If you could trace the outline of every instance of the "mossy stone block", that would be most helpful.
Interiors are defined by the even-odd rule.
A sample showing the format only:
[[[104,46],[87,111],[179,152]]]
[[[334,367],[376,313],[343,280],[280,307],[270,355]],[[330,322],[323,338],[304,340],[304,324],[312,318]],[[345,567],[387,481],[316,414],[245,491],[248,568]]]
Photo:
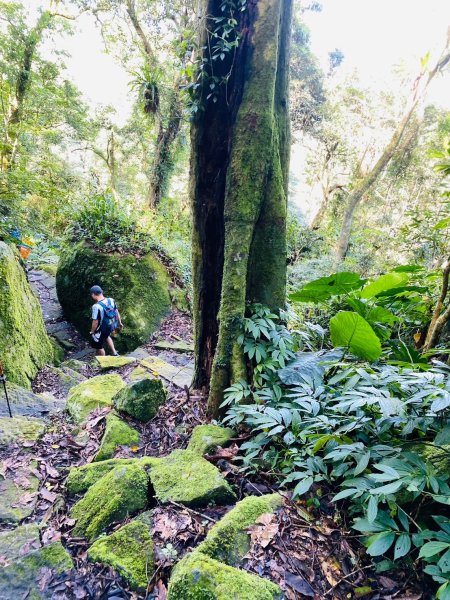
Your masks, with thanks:
[[[147,342],[150,336],[157,328],[161,320],[169,311],[171,304],[169,292],[170,279],[164,266],[152,253],[140,258],[131,255],[100,253],[82,242],[74,246],[66,247],[61,255],[56,278],[57,293],[65,314],[83,336],[88,337],[92,300],[89,293],[90,286],[97,284],[102,286],[107,296],[114,298],[120,311],[125,327],[117,336],[115,340],[116,348],[121,352],[127,352]]]
[[[129,425],[119,417],[113,413],[109,413],[106,418],[106,425],[103,437],[98,451],[94,461],[101,461],[112,458],[119,446],[134,446],[139,444],[140,436],[138,431]]]
[[[159,408],[165,401],[167,397],[167,393],[165,388],[160,379],[151,379],[145,378],[129,384],[118,392],[113,399],[113,403],[116,409],[125,413],[133,417],[142,422],[146,423],[155,416]]]
[[[144,467],[138,464],[134,463],[117,466],[91,486],[84,497],[75,504],[71,511],[72,518],[76,519],[76,525],[74,529],[74,535],[84,537],[91,541],[95,539],[110,525],[116,521],[120,521],[146,507],[148,500],[149,477]]]
[[[102,369],[109,369],[120,368],[137,361],[133,357],[119,356],[96,356],[95,359]]]
[[[66,401],[57,399],[51,395],[47,395],[35,394],[27,389],[9,382],[8,381],[7,386],[9,399],[13,416],[44,417],[55,413],[64,409]],[[0,416],[6,416],[9,414],[2,390],[0,393]]]
[[[119,375],[115,374],[109,374],[107,375],[100,375],[87,380],[71,389],[68,396],[66,408],[69,413],[75,422],[79,423],[86,419],[90,412],[100,407],[111,406],[113,398],[118,391],[125,387],[125,383]]]
[[[29,389],[32,381],[40,368],[53,362],[54,356],[54,350],[46,331],[43,319],[41,307],[28,282],[24,270],[20,264],[18,253],[10,246],[0,240],[0,353],[8,380]]]
[[[154,550],[152,538],[148,527],[143,521],[135,520],[108,536],[102,537],[95,541],[88,551],[88,558],[94,562],[108,564],[122,576],[134,591],[145,591],[149,580],[154,571]]]
[[[62,362],[60,366],[63,368],[68,368],[79,373],[83,374],[87,366],[88,365],[84,362],[76,359],[71,358],[73,359],[68,359]]]
[[[12,530],[0,531],[0,556],[11,562],[27,553],[35,549],[39,549],[41,545],[39,535],[39,527],[35,524],[29,524],[21,525]]]
[[[133,369],[130,374],[129,377],[130,382],[134,382],[138,381],[142,379],[153,379],[155,378],[148,370],[141,366],[138,366]]]
[[[86,380],[86,377],[80,373],[68,367],[59,366],[61,367],[50,367],[49,371],[56,379],[60,387],[61,387],[65,394],[68,394],[69,390]]]
[[[234,435],[234,430],[210,424],[196,426],[193,430],[187,449],[198,454],[203,455],[218,446],[225,446]]]
[[[134,462],[138,459],[112,459],[108,460],[91,463],[78,467],[71,468],[65,483],[68,494],[72,496],[86,492],[94,484],[105,475],[117,467],[126,465]]]
[[[251,539],[247,529],[254,524],[261,515],[267,513],[273,513],[282,503],[282,497],[278,494],[260,496],[250,496],[237,503],[235,507],[214,525],[203,542],[196,548],[204,554],[232,566],[238,566],[250,548]]]
[[[212,502],[219,504],[226,504],[237,500],[234,492],[216,467],[197,454],[187,450],[175,450],[168,456],[159,460],[150,471],[150,479],[155,491],[156,498],[161,502],[175,501],[190,506],[204,506]]]
[[[36,493],[39,487],[39,480],[26,469],[18,468],[14,474],[15,478],[28,481],[26,487],[22,487],[9,478],[0,478],[0,522],[11,523],[18,523],[32,514],[36,505],[37,499]]]
[[[278,600],[283,597],[281,589],[273,583],[262,578],[239,569],[226,565],[207,556],[195,550],[182,559],[175,567],[171,575],[168,591],[168,600]]]
[[[12,442],[34,441],[40,438],[45,431],[46,425],[44,421],[40,419],[30,417],[18,416],[8,417],[0,417],[0,448],[9,446]]]
[[[17,600],[22,597],[31,600],[50,600],[53,596],[53,590],[41,585],[42,579],[45,575],[47,570],[51,569],[55,574],[61,574],[73,568],[73,563],[69,553],[64,548],[60,542],[55,542],[27,554],[4,567],[0,568],[0,599],[5,600]]]

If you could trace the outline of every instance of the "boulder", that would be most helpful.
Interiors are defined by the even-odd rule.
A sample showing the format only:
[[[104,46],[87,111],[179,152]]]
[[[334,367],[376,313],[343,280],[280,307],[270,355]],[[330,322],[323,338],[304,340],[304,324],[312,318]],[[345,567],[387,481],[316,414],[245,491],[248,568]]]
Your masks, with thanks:
[[[146,342],[170,309],[171,303],[169,292],[170,279],[162,263],[152,253],[140,258],[133,255],[111,254],[97,252],[84,243],[66,248],[62,253],[56,277],[57,293],[65,314],[83,336],[88,337],[92,300],[89,294],[90,286],[97,284],[103,287],[106,295],[115,298],[126,328],[116,338],[115,343],[119,351],[129,351]]]
[[[17,526],[15,529],[10,530],[0,531],[0,556],[11,562],[24,555],[27,551],[29,552],[40,548],[41,544],[39,534],[39,527],[33,523]]]
[[[129,375],[129,379],[131,383],[132,382],[138,381],[142,379],[153,379],[155,378],[148,370],[141,366],[138,366],[133,369]]]
[[[8,379],[28,389],[38,370],[47,364],[53,362],[54,354],[54,349],[46,332],[40,305],[28,282],[24,271],[19,262],[19,255],[9,246],[0,240],[0,357],[3,362]]]
[[[20,467],[15,470],[13,477],[0,478],[0,522],[7,523],[18,523],[32,514],[37,502],[37,493],[39,486],[39,480],[25,468]]]
[[[65,395],[67,395],[70,389],[86,380],[85,376],[69,367],[60,365],[60,367],[49,367],[49,371],[57,381],[59,386]]]
[[[219,504],[227,504],[235,501],[236,497],[233,491],[216,467],[197,454],[187,450],[175,450],[169,456],[160,459],[150,470],[150,478],[157,499],[161,502],[173,501],[190,506],[205,506],[211,502]]]
[[[91,561],[109,565],[122,576],[134,591],[145,591],[154,571],[154,551],[152,538],[150,534],[148,525],[139,520],[134,520],[108,536],[99,538],[88,550],[88,557]]]
[[[224,564],[205,555],[197,550],[185,556],[174,568],[170,579],[167,600],[201,600],[205,599],[212,600],[277,600],[283,597],[281,589],[273,583],[260,577]]]
[[[69,393],[66,406],[67,410],[75,422],[79,423],[85,420],[92,411],[100,407],[111,406],[113,398],[117,392],[125,386],[125,383],[119,375],[115,374],[109,374],[107,375],[100,375],[87,380],[72,388]]]
[[[65,405],[65,401],[56,399],[53,395],[35,394],[29,390],[9,382],[7,384],[8,396],[10,401],[11,409],[13,416],[18,416],[43,417],[48,416],[64,409]],[[2,386],[0,389],[0,417],[9,415],[3,392]]]
[[[279,494],[272,494],[261,496],[250,496],[237,503],[235,507],[214,525],[203,542],[198,546],[197,550],[210,557],[232,566],[238,566],[250,548],[251,542],[250,535],[247,530],[250,526],[254,525],[259,517],[266,513],[273,513],[278,507],[282,505],[283,499]]]
[[[127,517],[145,508],[148,501],[149,478],[145,468],[141,464],[133,463],[115,467],[90,487],[85,496],[74,505],[71,511],[71,517],[77,520],[73,532],[75,536],[82,536],[93,542],[109,525],[116,521],[121,521]]]
[[[95,457],[94,461],[102,461],[113,457],[117,449],[121,446],[135,446],[139,444],[140,436],[138,431],[129,425],[119,417],[113,413],[109,413],[106,418],[106,425],[103,437],[98,451]]]
[[[146,378],[133,382],[122,388],[113,398],[113,403],[116,409],[129,415],[142,422],[146,423],[155,416],[161,404],[165,402],[167,395],[166,390],[160,379],[151,379]]]
[[[80,374],[85,375],[85,374],[87,367],[87,363],[73,358],[71,358],[64,361],[60,364],[60,367],[64,368],[68,368]]]
[[[5,600],[17,600],[21,598],[27,598],[31,600],[51,600],[54,596],[54,590],[45,584],[49,569],[56,574],[61,574],[73,568],[73,563],[71,558],[60,542],[54,542],[48,545],[27,553],[14,561],[8,562],[6,566],[0,567],[0,599]]]
[[[193,430],[187,449],[198,454],[203,455],[212,450],[218,446],[223,446],[228,443],[234,434],[233,430],[215,425],[210,425],[209,424],[196,426]]]
[[[14,416],[12,418],[8,417],[0,417],[0,448],[6,447],[15,442],[20,443],[26,441],[34,441],[43,435],[46,426],[44,421],[40,419],[30,417],[18,416]]]

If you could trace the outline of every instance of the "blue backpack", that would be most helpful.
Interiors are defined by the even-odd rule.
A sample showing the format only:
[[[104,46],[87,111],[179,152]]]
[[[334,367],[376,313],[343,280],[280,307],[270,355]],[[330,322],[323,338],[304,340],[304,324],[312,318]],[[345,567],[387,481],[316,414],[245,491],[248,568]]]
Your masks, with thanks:
[[[100,301],[98,305],[101,305],[103,309],[103,316],[101,321],[100,328],[101,333],[105,336],[109,336],[117,327],[117,311],[116,307],[114,303],[110,306]]]

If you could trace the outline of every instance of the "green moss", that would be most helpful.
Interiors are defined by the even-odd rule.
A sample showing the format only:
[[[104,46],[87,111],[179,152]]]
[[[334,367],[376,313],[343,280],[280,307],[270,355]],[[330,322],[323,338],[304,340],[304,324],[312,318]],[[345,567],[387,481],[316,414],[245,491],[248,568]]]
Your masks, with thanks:
[[[187,449],[198,454],[203,455],[218,446],[223,446],[228,443],[234,434],[233,430],[229,428],[225,428],[215,425],[201,425],[194,428]]]
[[[257,576],[224,564],[208,557],[197,551],[195,551],[181,560],[176,566],[171,577],[168,590],[168,600],[273,600],[282,598],[282,593],[279,587],[273,583]]]
[[[68,367],[50,367],[49,372],[55,377],[65,394],[68,394],[69,390],[79,384],[83,382],[86,378],[81,374],[73,370]]]
[[[149,477],[146,471],[141,465],[134,463],[116,467],[91,486],[84,497],[75,504],[71,511],[71,516],[77,521],[74,530],[74,535],[82,536],[93,542],[109,525],[116,521],[120,521],[146,507],[148,498]]]
[[[235,507],[222,518],[209,532],[206,539],[197,547],[198,551],[224,563],[234,566],[239,564],[250,548],[250,536],[246,531],[262,514],[274,512],[282,503],[282,497],[277,494],[262,496],[250,496],[237,503]]]
[[[197,454],[186,450],[175,450],[168,456],[161,459],[150,471],[151,482],[154,488],[156,497],[160,502],[175,501],[190,506],[204,506],[211,502],[219,504],[226,504],[235,501],[236,497],[233,491],[216,467]]]
[[[37,268],[37,270],[43,271],[55,277],[57,272],[58,265],[55,263],[46,263],[39,265]]]
[[[76,246],[68,247],[63,251],[59,265],[56,280],[58,297],[65,313],[83,336],[87,336],[90,324],[90,310],[92,303],[89,293],[90,286],[98,284],[103,287],[107,296],[115,298],[125,325],[124,330],[116,337],[115,344],[119,351],[129,351],[146,342],[159,324],[162,317],[166,315],[171,305],[169,291],[170,280],[164,267],[154,256],[148,255],[139,259],[132,255],[104,254],[95,251],[82,242]]]
[[[46,331],[39,302],[29,286],[25,273],[19,262],[18,254],[8,245],[0,241],[0,352],[7,376],[9,380],[27,388],[31,387],[30,383],[34,378],[38,370],[47,364],[52,363],[54,359],[54,350]]]
[[[88,551],[88,556],[91,561],[107,564],[117,571],[128,583],[133,590],[142,591],[147,588],[148,582],[154,571],[154,555],[153,542],[147,525],[140,521],[136,520],[124,526],[109,536],[99,538]]]
[[[136,362],[136,359],[124,356],[96,356],[95,358],[98,363],[102,369],[120,368],[129,364]]]
[[[56,366],[60,366],[61,364],[64,360],[64,356],[65,352],[63,348],[54,338],[50,337],[50,342],[52,346],[53,354],[53,362]]]
[[[126,465],[135,461],[137,459],[112,459],[95,463],[91,463],[78,467],[71,468],[65,483],[67,491],[70,496],[86,492],[89,488],[105,475],[116,467]]]
[[[11,562],[24,555],[26,548],[35,548],[40,546],[39,529],[36,524],[27,524],[16,527],[15,529],[11,530],[0,531],[0,556],[7,557],[7,560]]]
[[[36,494],[39,487],[39,481],[34,475],[30,475],[28,469],[16,468],[14,475],[19,481],[21,477],[26,477],[29,482],[29,487],[24,489],[15,484],[14,480],[7,478],[0,478],[0,522],[13,523],[18,523],[32,514],[34,510],[37,500],[36,495],[31,497],[29,502],[20,502],[25,494]]]
[[[6,567],[0,568],[0,597],[4,600],[16,600],[19,598],[26,598],[30,600],[36,600],[47,599],[50,597],[48,588],[41,589],[42,576],[45,575],[46,570],[50,569],[58,575],[73,568],[73,563],[69,554],[63,547],[60,542],[53,542],[52,544],[31,552],[17,559]]]
[[[69,359],[62,362],[60,366],[64,368],[66,367],[70,369],[79,373],[83,374],[87,365],[86,364],[86,363],[76,359]]]
[[[37,440],[45,432],[45,422],[36,418],[20,416],[13,416],[13,418],[7,417],[0,417],[0,448],[8,446],[13,442],[30,441]]]
[[[110,406],[112,403],[112,399],[117,392],[126,385],[120,376],[116,374],[102,375],[90,379],[72,388],[69,393],[66,406],[67,410],[75,422],[79,423],[86,419],[90,412],[100,407]]]
[[[154,379],[154,376],[145,368],[141,366],[137,366],[139,367],[134,368],[132,372],[130,373],[129,378],[130,382],[133,382],[138,381],[145,378],[150,379]]]
[[[164,403],[167,397],[167,392],[161,380],[144,378],[129,384],[118,392],[113,399],[113,403],[116,409],[122,411],[143,422],[147,422],[155,416],[158,410],[160,405]]]
[[[130,426],[119,417],[113,413],[110,413],[106,418],[106,426],[102,441],[94,461],[101,461],[112,458],[119,446],[133,446],[139,444],[140,437],[139,432]]]

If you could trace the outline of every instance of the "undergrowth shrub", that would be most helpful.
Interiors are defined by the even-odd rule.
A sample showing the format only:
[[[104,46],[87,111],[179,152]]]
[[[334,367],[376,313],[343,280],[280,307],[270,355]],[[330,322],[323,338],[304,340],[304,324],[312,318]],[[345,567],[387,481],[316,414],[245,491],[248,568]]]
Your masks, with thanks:
[[[250,429],[253,437],[242,445],[242,469],[247,472],[263,471],[275,477],[282,487],[293,488],[294,498],[322,487],[354,519],[353,526],[361,534],[369,555],[374,556],[379,570],[390,570],[398,560],[412,564],[420,560],[425,572],[439,584],[438,599],[450,599],[450,521],[448,517],[450,501],[450,367],[438,360],[426,365],[389,362],[385,356],[371,364],[350,354],[348,347],[331,349],[324,328],[317,324],[293,322],[290,330],[285,324],[292,314],[275,314],[263,306],[251,306],[239,339],[252,370],[251,381],[238,381],[226,391],[224,424],[235,426],[241,424]]]

